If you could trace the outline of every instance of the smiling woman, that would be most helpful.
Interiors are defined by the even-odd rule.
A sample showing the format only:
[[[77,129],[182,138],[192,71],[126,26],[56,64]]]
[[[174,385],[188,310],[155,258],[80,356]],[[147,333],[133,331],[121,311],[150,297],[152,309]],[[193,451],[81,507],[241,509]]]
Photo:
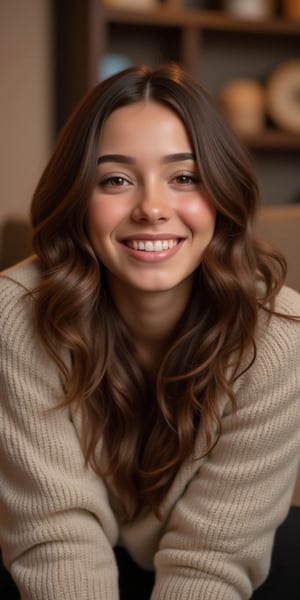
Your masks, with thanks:
[[[169,292],[167,301],[178,307],[178,319],[190,296],[191,290],[190,278],[201,262],[202,255],[214,232],[216,210],[203,185],[186,128],[175,112],[157,102],[148,100],[139,102],[115,110],[105,121],[99,142],[98,177],[88,210],[87,226],[89,238],[100,261],[106,268],[108,285],[114,288],[114,301],[121,314],[125,309],[124,304],[128,303],[129,312],[133,292],[136,303],[142,292]],[[161,323],[156,324],[161,329],[165,323],[165,311],[160,310]],[[117,299],[122,299],[120,307]]]
[[[173,64],[152,70],[144,66],[131,68],[102,82],[82,101],[63,130],[34,195],[31,210],[35,256],[0,275],[0,317],[1,392],[0,413],[0,545],[4,561],[24,600],[124,599],[153,600],[247,600],[267,576],[275,531],[288,513],[296,477],[300,445],[300,300],[298,294],[284,286],[285,260],[253,235],[259,192],[249,158],[202,86]]]

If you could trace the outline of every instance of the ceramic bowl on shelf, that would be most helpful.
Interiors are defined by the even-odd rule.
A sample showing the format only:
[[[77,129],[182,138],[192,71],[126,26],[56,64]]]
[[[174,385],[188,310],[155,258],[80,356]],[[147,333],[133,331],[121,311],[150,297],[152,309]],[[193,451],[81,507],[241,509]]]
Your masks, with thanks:
[[[275,0],[223,0],[223,7],[228,14],[234,17],[242,19],[254,19],[258,20],[271,18],[275,14],[276,8],[276,4]]]
[[[103,55],[98,65],[98,80],[101,81],[119,72],[132,66],[132,62],[129,56],[125,54],[119,53],[108,53]]]
[[[273,72],[266,83],[266,106],[268,114],[277,126],[288,133],[300,135],[300,59],[293,59],[280,64]]]
[[[251,136],[261,132],[263,130],[265,122],[264,97],[264,90],[262,85],[257,80],[244,78],[229,81],[223,87],[219,95],[220,104],[227,119],[231,126],[238,133]]]
[[[300,22],[300,0],[282,0],[281,6],[282,12],[283,17],[291,20]]]

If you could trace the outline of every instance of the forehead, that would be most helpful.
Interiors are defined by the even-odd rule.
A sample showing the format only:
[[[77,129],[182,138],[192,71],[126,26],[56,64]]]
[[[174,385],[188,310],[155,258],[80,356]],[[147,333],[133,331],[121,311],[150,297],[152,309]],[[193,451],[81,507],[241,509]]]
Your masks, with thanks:
[[[115,146],[126,146],[129,152],[130,147],[136,146],[140,148],[149,144],[155,145],[158,152],[161,146],[174,145],[181,147],[181,151],[185,149],[192,149],[188,133],[184,124],[175,111],[165,105],[155,101],[143,101],[119,108],[112,112],[104,123],[99,141],[100,150],[106,152],[115,151]]]

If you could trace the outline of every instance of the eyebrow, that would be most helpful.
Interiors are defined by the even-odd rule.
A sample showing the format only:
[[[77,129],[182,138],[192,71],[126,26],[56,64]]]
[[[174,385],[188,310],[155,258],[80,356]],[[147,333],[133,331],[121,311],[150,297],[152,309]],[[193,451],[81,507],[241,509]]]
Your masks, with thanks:
[[[99,156],[97,161],[98,165],[103,163],[110,162],[114,162],[126,164],[136,164],[137,160],[134,158],[126,155],[120,154],[108,154],[106,155]],[[181,153],[177,153],[171,154],[164,156],[160,159],[161,164],[166,164],[174,162],[178,162],[187,160],[191,160],[195,161],[195,155],[190,152],[185,152]]]
[[[170,154],[163,157],[162,157],[160,162],[163,164],[166,164],[174,162],[178,162],[187,160],[191,160],[195,161],[195,157],[194,153],[188,152],[183,152],[185,153],[180,153]]]
[[[134,164],[138,161],[132,157],[120,154],[109,154],[107,155],[103,155],[98,157],[98,159],[97,163],[99,164],[107,162],[115,162],[129,164]]]

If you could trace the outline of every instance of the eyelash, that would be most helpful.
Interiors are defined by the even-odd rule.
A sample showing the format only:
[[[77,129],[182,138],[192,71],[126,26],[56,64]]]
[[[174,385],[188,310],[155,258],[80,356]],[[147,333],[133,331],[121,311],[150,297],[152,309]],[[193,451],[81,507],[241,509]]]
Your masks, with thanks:
[[[116,175],[115,176],[111,176],[104,179],[99,182],[100,187],[109,187],[109,186],[118,188],[125,187],[125,185],[130,185],[130,183],[125,177]],[[190,185],[197,184],[201,181],[199,177],[183,173],[175,176],[171,181],[178,185]],[[118,181],[120,183],[115,183]]]

